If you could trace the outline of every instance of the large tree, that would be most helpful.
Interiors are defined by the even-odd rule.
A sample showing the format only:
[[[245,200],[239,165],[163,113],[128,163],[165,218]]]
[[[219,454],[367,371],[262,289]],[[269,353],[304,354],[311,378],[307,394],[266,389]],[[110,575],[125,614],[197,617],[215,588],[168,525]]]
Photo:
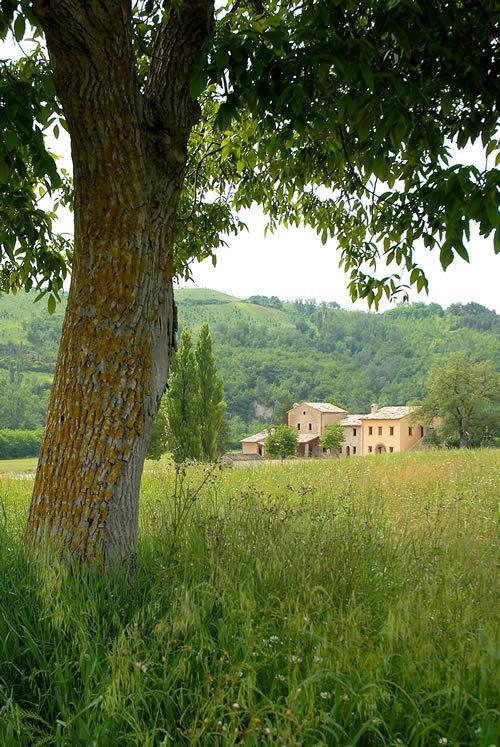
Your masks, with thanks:
[[[500,426],[500,376],[491,362],[474,362],[461,353],[451,353],[434,365],[429,374],[427,396],[413,414],[412,420],[422,420],[430,424],[438,423],[438,433],[445,443],[462,447],[488,445],[499,432]]]
[[[220,4],[215,22],[213,0],[46,0],[5,0],[0,7],[0,36],[12,31],[19,42],[27,35],[43,33],[43,42],[17,62],[2,62],[0,85],[0,288],[40,287],[52,309],[71,262],[71,288],[29,519],[28,538],[35,544],[51,538],[80,560],[103,556],[105,561],[135,556],[139,482],[151,429],[166,380],[175,331],[172,280],[176,273],[188,276],[190,259],[210,256],[221,242],[221,234],[241,227],[236,209],[258,202],[271,225],[308,223],[326,240],[335,235],[344,267],[351,273],[351,294],[377,302],[384,292],[391,298],[402,289],[401,268],[407,268],[410,283],[425,289],[427,281],[413,254],[416,240],[439,251],[443,268],[458,254],[467,259],[466,239],[473,221],[486,236],[498,225],[496,169],[449,164],[450,143],[462,147],[480,137],[488,152],[496,147],[498,56],[495,30],[499,12],[497,1],[323,0],[238,0]],[[43,136],[62,126],[70,133],[74,185],[58,169]],[[55,233],[54,218],[59,203],[75,203],[74,246]],[[390,269],[375,274],[384,262]]]

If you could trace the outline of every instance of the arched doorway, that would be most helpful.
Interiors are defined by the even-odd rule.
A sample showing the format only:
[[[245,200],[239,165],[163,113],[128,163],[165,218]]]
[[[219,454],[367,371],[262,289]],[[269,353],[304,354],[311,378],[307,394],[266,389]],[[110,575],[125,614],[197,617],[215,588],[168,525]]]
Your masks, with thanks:
[[[346,457],[349,457],[350,455],[350,446],[346,446]]]
[[[375,449],[375,453],[379,454],[387,452],[386,451],[386,447],[382,444],[378,444]]]

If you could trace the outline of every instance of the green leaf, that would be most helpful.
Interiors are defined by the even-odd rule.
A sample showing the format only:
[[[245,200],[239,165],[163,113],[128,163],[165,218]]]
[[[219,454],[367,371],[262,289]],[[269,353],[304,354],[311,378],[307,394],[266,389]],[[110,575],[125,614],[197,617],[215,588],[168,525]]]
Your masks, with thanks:
[[[440,252],[440,261],[442,266],[444,270],[453,262],[453,252],[450,245],[447,240],[442,246]]]
[[[49,295],[48,298],[47,303],[48,313],[51,315],[55,313],[56,309],[56,299],[53,295]]]
[[[0,159],[0,183],[5,183],[8,181],[9,177],[9,170],[8,166],[5,161],[1,158]]]
[[[462,242],[455,242],[454,244],[454,248],[458,255],[467,262],[471,261],[470,260],[469,255],[466,248],[465,247]]]
[[[26,24],[24,15],[19,14],[16,19],[14,23],[14,36],[17,42],[21,42],[24,37],[25,33],[25,28]]]
[[[196,71],[193,76],[190,83],[190,95],[192,99],[197,99],[200,94],[206,89],[208,82],[208,77],[204,71]]]

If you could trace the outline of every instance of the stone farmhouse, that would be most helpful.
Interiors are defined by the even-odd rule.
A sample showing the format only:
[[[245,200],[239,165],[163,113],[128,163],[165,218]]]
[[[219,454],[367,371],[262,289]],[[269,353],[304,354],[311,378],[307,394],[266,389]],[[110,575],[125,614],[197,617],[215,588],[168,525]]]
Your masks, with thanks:
[[[427,430],[423,423],[410,423],[409,418],[411,406],[391,406],[379,408],[377,404],[371,405],[371,412],[367,414],[352,414],[341,408],[329,403],[315,402],[296,403],[288,413],[288,426],[298,430],[298,457],[319,457],[336,456],[320,446],[320,438],[329,424],[336,421],[344,428],[344,440],[338,456],[346,457],[388,452],[388,453],[404,451],[417,447]],[[270,431],[265,430],[241,440],[242,455],[256,458],[265,456],[265,442]]]

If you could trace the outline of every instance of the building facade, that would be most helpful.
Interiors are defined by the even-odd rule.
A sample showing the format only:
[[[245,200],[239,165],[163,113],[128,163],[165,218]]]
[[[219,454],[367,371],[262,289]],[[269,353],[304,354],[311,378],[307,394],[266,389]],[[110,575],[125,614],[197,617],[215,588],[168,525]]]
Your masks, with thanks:
[[[341,448],[339,456],[346,457],[362,455],[362,442],[363,424],[361,418],[364,416],[360,414],[349,414],[339,421],[344,430],[344,441]]]
[[[347,415],[347,411],[330,403],[312,402],[295,403],[288,413],[288,426],[298,430],[298,456],[311,457],[327,456],[327,452],[322,449],[319,442],[327,425],[335,421],[339,422]]]
[[[426,432],[425,424],[410,422],[409,417],[412,408],[405,406],[392,406],[380,408],[375,404],[371,408],[371,413],[361,417],[362,423],[362,441],[363,445],[362,452],[365,455],[379,453],[388,453],[405,451],[413,447],[422,439]]]

